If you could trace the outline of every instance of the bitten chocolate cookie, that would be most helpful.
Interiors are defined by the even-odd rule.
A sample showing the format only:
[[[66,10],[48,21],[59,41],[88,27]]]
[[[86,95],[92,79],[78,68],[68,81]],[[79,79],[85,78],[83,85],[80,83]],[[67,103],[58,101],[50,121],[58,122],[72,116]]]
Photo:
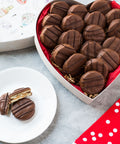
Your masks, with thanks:
[[[59,46],[58,44],[52,52],[51,55],[51,59],[54,63],[60,67],[62,67],[64,63],[70,56],[76,52],[74,48],[70,45],[66,44],[60,44]]]
[[[94,70],[99,72],[106,78],[108,74],[108,68],[106,64],[100,59],[95,58],[97,59],[92,59],[87,62],[85,68],[85,72]]]
[[[69,30],[69,31],[62,33],[62,34],[59,39],[58,43],[61,44],[65,44],[65,43],[70,45],[74,47],[72,48],[75,48],[76,51],[80,49],[81,43],[82,45],[83,39],[81,33],[77,32],[79,31],[73,30]]]
[[[13,104],[11,109],[13,114],[17,119],[22,120],[28,120],[29,119],[34,115],[35,111],[35,105],[33,101],[27,98],[23,98],[25,99],[22,99]]]
[[[120,9],[114,9],[110,10],[106,15],[108,25],[110,23],[115,19],[120,19]]]
[[[32,94],[31,89],[28,87],[24,88],[20,88],[13,91],[9,96],[10,100],[10,104],[14,103],[15,102],[28,96],[31,96]]]
[[[0,97],[0,111],[1,115],[7,115],[9,113],[9,109],[10,105],[9,106],[10,101],[8,93],[4,94]]]
[[[108,71],[110,72],[115,70],[119,65],[120,64],[120,60],[119,56],[114,50],[108,49],[105,49],[101,50],[97,57],[101,59],[108,67]]]
[[[85,20],[84,18],[86,24],[89,25],[91,24],[98,25],[104,28],[106,24],[106,20],[104,15],[100,12],[98,11],[94,11],[96,12],[89,13],[85,16]]]
[[[108,28],[108,31],[107,32],[109,37],[113,36],[117,36],[116,37],[120,38],[120,19],[117,19],[113,20],[110,24]]]
[[[96,71],[90,71],[88,72],[83,75],[82,76],[79,83],[82,90],[85,92],[90,95],[91,94],[98,94],[100,91],[101,93],[101,91],[105,85],[105,80],[102,74]]]
[[[105,39],[106,36],[104,31],[100,26],[96,25],[88,25],[85,29],[83,35],[85,40],[88,40],[95,41],[101,44]]]
[[[63,17],[66,15],[69,8],[69,6],[66,2],[62,1],[60,1],[52,3],[50,10],[50,13],[55,14],[57,14]]]
[[[109,38],[108,38],[104,41],[103,46],[103,48],[107,48],[111,49],[115,51],[120,55],[120,39],[114,36]]]
[[[87,11],[86,7],[84,5],[80,4],[81,5],[73,5],[69,8],[68,13],[68,14],[72,14],[70,13],[78,15],[83,18],[84,18],[85,14],[86,16]]]
[[[99,11],[103,13],[104,14],[108,13],[111,9],[110,1],[102,0],[98,0],[94,2],[93,3],[90,7],[90,12],[97,11]]]
[[[60,15],[56,14],[49,14],[45,16],[42,22],[42,27],[46,26],[47,25],[56,25],[60,26],[61,25],[62,17]]]
[[[97,57],[97,56],[99,52],[102,48],[100,44],[94,41],[86,41],[83,45],[81,51],[82,54],[86,55],[87,59],[89,59]]]
[[[72,29],[76,30],[80,32],[82,31],[84,26],[84,22],[81,17],[75,14],[70,14],[66,16],[65,16],[62,21],[62,25],[61,26],[64,31],[66,31]]]
[[[45,47],[50,48],[52,48],[53,49],[57,44],[59,37],[62,33],[62,31],[58,26],[54,25],[48,25],[50,26],[45,26],[42,31],[40,35],[40,39],[42,43],[43,43]]]
[[[85,63],[87,59],[86,56],[82,55],[84,54],[77,53],[75,54],[74,54],[68,58],[65,62],[63,66],[63,69],[64,73],[69,74],[72,76],[76,76],[76,75],[80,74],[81,69]]]

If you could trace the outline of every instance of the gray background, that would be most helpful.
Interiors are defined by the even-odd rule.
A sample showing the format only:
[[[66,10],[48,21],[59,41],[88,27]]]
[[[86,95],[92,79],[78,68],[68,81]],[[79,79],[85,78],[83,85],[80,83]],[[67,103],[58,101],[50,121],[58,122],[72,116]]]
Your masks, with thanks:
[[[54,87],[55,88],[58,99],[58,107],[56,115],[54,120],[50,126],[43,134],[32,141],[25,143],[26,144],[72,144],[76,138],[77,138],[88,128],[107,110],[110,106],[111,105],[102,106],[104,105],[98,104],[93,105],[95,106],[89,105],[88,105],[82,102],[71,93],[58,82],[52,75],[48,70],[42,61],[35,48],[36,47],[32,47],[27,49],[11,52],[0,53],[0,70],[4,70],[4,69],[18,66],[22,66],[32,68],[42,73],[50,80]],[[86,4],[93,1],[94,0],[77,0],[80,2]],[[119,95],[119,89],[117,88],[116,90]]]

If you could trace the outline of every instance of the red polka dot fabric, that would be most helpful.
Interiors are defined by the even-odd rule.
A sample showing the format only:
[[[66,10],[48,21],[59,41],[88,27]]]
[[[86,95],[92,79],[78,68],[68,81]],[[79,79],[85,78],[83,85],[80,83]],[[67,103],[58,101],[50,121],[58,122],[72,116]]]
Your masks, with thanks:
[[[120,144],[120,99],[100,118],[85,132],[76,140],[74,144]]]

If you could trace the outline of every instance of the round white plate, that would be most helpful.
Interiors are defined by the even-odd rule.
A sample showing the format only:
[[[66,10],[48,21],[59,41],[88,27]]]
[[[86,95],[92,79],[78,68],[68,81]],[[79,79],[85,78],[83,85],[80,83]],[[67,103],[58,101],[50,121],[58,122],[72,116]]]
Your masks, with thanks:
[[[21,121],[15,118],[12,114],[12,113],[8,116],[4,116],[0,115],[0,141],[11,143],[19,143],[28,141],[33,139],[42,134],[49,126],[54,118],[56,112],[57,106],[57,100],[55,91],[52,85],[47,78],[37,71],[27,68],[20,67],[16,67],[16,68],[7,69],[7,70],[0,72],[0,95],[7,92],[11,92],[16,89],[22,87],[30,87],[33,94],[29,98],[33,100],[35,104],[35,112],[34,116],[30,119],[26,121]]]

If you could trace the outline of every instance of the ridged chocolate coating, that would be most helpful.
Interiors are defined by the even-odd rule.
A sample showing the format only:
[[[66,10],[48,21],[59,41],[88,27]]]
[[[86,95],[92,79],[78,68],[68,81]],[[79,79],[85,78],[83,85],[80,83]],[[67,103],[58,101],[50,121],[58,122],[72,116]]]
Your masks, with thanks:
[[[28,87],[24,88],[20,88],[13,91],[9,96],[10,100],[10,104],[14,103],[15,102],[28,96],[31,96],[32,94],[31,89]]]
[[[76,52],[74,48],[70,45],[66,44],[60,44],[59,46],[58,44],[52,52],[51,55],[51,60],[56,64],[61,67],[62,67],[64,63],[70,56]]]
[[[102,48],[100,44],[94,41],[86,41],[83,45],[81,51],[82,54],[86,55],[87,59],[89,59],[97,57],[97,56],[99,52]]]
[[[7,115],[9,111],[9,103],[10,101],[8,93],[3,94],[0,98],[0,111],[1,115]]]
[[[108,28],[108,31],[107,32],[109,37],[113,36],[117,36],[116,37],[120,38],[120,19],[117,19],[113,20],[110,24]]]
[[[62,31],[58,26],[54,25],[47,25],[49,26],[45,26],[42,31],[40,35],[40,39],[41,41],[44,45],[45,46],[48,48],[49,48],[53,49],[57,44],[59,36],[62,34]]]
[[[80,74],[81,69],[85,63],[87,59],[86,56],[82,55],[84,54],[77,53],[75,54],[74,54],[68,58],[65,62],[63,66],[63,71],[67,74],[71,74],[69,75],[75,76],[79,74]]]
[[[84,31],[83,35],[85,40],[88,40],[95,41],[101,44],[105,39],[106,36],[104,31],[100,26],[96,25],[88,25],[84,30]]]
[[[88,61],[87,62],[85,66],[85,72],[94,70],[99,72],[106,78],[108,74],[108,68],[106,64],[100,59],[99,59],[95,58],[97,59],[92,59]]]
[[[94,11],[96,12],[89,13],[85,16],[85,20],[84,18],[86,24],[89,25],[91,24],[98,25],[104,28],[106,24],[106,20],[104,15],[100,12],[98,11]]]
[[[45,16],[42,22],[42,25],[43,27],[47,25],[56,25],[60,26],[61,25],[62,17],[60,15],[56,14],[49,14]]]
[[[77,32],[79,31],[73,30],[69,30],[63,33],[62,34],[59,38],[58,43],[61,44],[65,44],[65,43],[70,45],[74,47],[72,48],[75,48],[75,50],[79,50],[81,45],[83,41],[83,39],[81,33]]]
[[[114,9],[110,10],[106,15],[108,25],[110,23],[115,19],[120,19],[120,9]]]
[[[72,14],[70,13],[78,15],[83,18],[84,18],[85,14],[86,16],[87,11],[86,7],[84,5],[80,4],[78,5],[73,5],[69,8],[68,13],[68,14]]]
[[[75,14],[70,14],[66,16],[65,16],[62,21],[62,25],[61,26],[64,31],[66,31],[72,29],[76,30],[80,32],[82,31],[84,26],[84,22],[81,17]]]
[[[103,13],[104,14],[108,13],[111,9],[110,1],[102,0],[97,0],[94,2],[93,3],[90,7],[90,12],[97,11],[99,11]]]
[[[60,1],[52,3],[50,10],[50,13],[55,14],[57,14],[63,17],[66,15],[69,8],[69,6],[66,2],[62,1]]]
[[[35,111],[35,105],[33,101],[27,98],[23,98],[25,99],[22,99],[13,104],[11,109],[13,114],[17,119],[24,120],[28,120],[29,119],[34,115]]]
[[[83,75],[82,76],[79,83],[82,90],[88,94],[98,94],[103,88],[105,84],[105,80],[102,74],[96,71],[90,71],[88,72]]]
[[[110,72],[115,70],[119,65],[120,64],[120,60],[119,56],[114,50],[108,49],[105,49],[101,50],[97,57],[101,59],[108,67],[108,71]]]
[[[20,94],[24,92],[27,92],[33,94],[31,92],[31,88],[27,87],[26,88],[22,87],[24,88],[19,88],[13,91],[9,96],[11,98],[13,96]]]
[[[107,48],[111,49],[115,51],[120,55],[120,39],[114,36],[109,38],[108,38],[104,41],[103,46],[103,48]]]

